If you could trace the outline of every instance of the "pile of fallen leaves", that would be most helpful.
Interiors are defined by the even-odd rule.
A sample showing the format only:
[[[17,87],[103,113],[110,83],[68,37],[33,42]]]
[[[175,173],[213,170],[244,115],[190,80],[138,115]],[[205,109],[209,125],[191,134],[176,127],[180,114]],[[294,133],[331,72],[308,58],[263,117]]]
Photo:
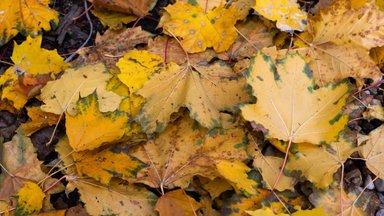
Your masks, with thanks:
[[[383,101],[367,97],[367,91],[382,84],[382,72],[384,61],[384,14],[382,1],[369,0],[361,1],[338,0],[321,2],[311,6],[291,0],[214,0],[178,0],[163,8],[158,27],[162,29],[162,34],[154,35],[137,27],[125,28],[126,24],[142,19],[156,6],[156,0],[135,1],[131,0],[93,0],[91,12],[109,29],[102,35],[97,34],[94,46],[79,49],[77,58],[73,61],[65,60],[54,50],[41,49],[42,31],[50,31],[58,22],[58,12],[49,8],[49,0],[1,0],[0,5],[0,45],[4,45],[19,33],[27,36],[25,41],[14,46],[11,66],[0,77],[0,110],[20,115],[26,111],[29,119],[20,125],[12,139],[6,143],[1,136],[0,213],[20,215],[65,215],[69,209],[56,210],[49,199],[55,193],[77,191],[87,213],[91,215],[352,215],[366,215],[367,208],[366,187],[361,190],[353,190],[344,186],[344,165],[347,159],[363,161],[374,177],[368,185],[379,179],[384,179],[384,126],[380,126],[368,134],[364,134],[351,126],[355,119],[384,120]],[[52,127],[50,139],[45,145],[58,152],[58,158],[45,165],[38,158],[30,137],[45,127]],[[59,126],[65,127],[65,134],[57,135]]]

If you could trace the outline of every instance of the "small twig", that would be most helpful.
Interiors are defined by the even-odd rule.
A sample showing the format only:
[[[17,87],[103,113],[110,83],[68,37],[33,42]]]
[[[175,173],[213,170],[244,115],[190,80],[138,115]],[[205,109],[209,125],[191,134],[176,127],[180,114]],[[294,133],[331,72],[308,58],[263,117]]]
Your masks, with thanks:
[[[79,50],[85,46],[89,41],[91,38],[93,31],[93,24],[88,12],[89,9],[87,5],[87,0],[84,0],[84,4],[86,17],[89,23],[90,29],[90,31],[88,36],[84,43],[77,49]],[[74,57],[75,56],[77,55],[77,51],[75,52],[65,59],[64,62],[66,62],[66,63],[71,61]]]

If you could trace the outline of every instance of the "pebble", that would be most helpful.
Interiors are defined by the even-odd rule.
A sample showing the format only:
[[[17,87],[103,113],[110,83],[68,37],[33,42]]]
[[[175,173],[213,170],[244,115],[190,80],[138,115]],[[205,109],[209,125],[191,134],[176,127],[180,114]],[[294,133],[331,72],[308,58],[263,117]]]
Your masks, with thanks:
[[[384,216],[384,209],[380,209],[376,212],[375,216]]]
[[[384,192],[384,180],[380,179],[377,179],[374,183],[375,186],[377,191],[382,192]]]
[[[369,175],[367,175],[365,181],[364,180],[364,185],[368,190],[372,190],[376,187],[375,186],[372,181],[372,177]]]

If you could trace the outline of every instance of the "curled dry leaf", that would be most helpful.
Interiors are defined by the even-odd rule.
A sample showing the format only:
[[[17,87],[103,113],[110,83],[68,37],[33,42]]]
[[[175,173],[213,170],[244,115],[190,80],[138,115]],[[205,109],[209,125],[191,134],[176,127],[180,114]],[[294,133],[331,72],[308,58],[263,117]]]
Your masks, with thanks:
[[[50,1],[44,0],[2,0],[0,3],[0,46],[4,45],[7,42],[18,33],[21,32],[24,34],[35,36],[43,30],[48,31],[51,29],[50,22],[57,24],[59,20],[58,17],[58,12],[53,10],[48,7]]]
[[[246,120],[261,124],[268,130],[267,137],[298,143],[303,142],[308,142],[314,144],[329,143],[336,140],[340,131],[344,129],[348,119],[349,118],[341,113],[342,107],[345,105],[349,90],[348,83],[341,83],[337,85],[331,85],[317,89],[315,89],[312,74],[308,66],[299,54],[289,54],[285,58],[281,59],[274,64],[271,58],[260,52],[259,52],[254,59],[246,78],[248,83],[252,86],[254,96],[256,96],[258,101],[256,104],[245,105],[241,107],[242,114]]]

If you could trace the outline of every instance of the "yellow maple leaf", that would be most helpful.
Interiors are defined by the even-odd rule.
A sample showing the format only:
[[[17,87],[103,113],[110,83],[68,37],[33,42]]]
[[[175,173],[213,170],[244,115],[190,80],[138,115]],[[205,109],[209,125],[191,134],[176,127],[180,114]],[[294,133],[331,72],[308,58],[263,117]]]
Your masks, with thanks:
[[[128,116],[121,112],[117,111],[110,113],[100,113],[96,94],[92,94],[79,100],[77,106],[78,113],[74,116],[66,115],[66,130],[70,145],[76,151],[91,150],[99,147],[105,144],[116,141],[122,137],[127,129],[126,126],[129,120]]]
[[[236,188],[247,195],[255,195],[256,193],[257,183],[253,180],[249,178],[248,177],[247,172],[249,172],[252,170],[250,168],[240,161],[236,161],[220,160],[216,165],[216,167],[221,176],[222,176],[234,185],[235,189]]]
[[[123,28],[123,24],[126,24],[135,20],[137,17],[133,15],[114,11],[107,10],[99,8],[97,8],[91,11],[93,15],[94,15],[99,19],[103,26],[107,26],[112,29],[114,30],[118,30]]]
[[[309,35],[298,36],[306,43],[307,47],[298,49],[301,54],[310,59],[310,66],[314,73],[315,80],[322,86],[330,82],[337,82],[347,77],[353,77],[362,83],[362,78],[369,78],[378,80],[382,75],[379,69],[369,55],[369,48],[384,46],[384,38],[382,33],[384,30],[384,12],[378,9],[373,1],[360,8],[351,8],[351,1],[347,0],[334,1],[329,5],[321,9],[315,16],[311,16],[308,21],[309,25]]]
[[[333,176],[339,169],[342,165],[356,149],[351,142],[347,141],[342,135],[338,141],[334,142],[327,146],[322,145],[320,146],[316,146],[309,143],[305,143],[293,144],[291,152],[284,171],[298,178],[298,179],[303,176],[319,188],[325,188],[331,185],[334,180]],[[283,152],[285,153],[286,143],[281,141],[273,140],[270,142],[277,147]],[[298,174],[301,176],[296,176]]]
[[[207,66],[193,66],[187,65],[181,66],[171,63],[167,65],[167,70],[159,74],[152,76],[137,93],[145,98],[146,102],[142,110],[136,117],[137,122],[141,124],[143,130],[149,133],[162,131],[169,122],[171,114],[178,111],[180,107],[187,107],[190,111],[190,115],[205,127],[210,128],[221,126],[222,122],[222,115],[221,111],[233,111],[237,105],[251,100],[247,89],[243,77],[234,73],[230,67],[223,62],[218,61]]]
[[[43,205],[43,200],[45,196],[44,192],[41,189],[36,183],[30,182],[25,182],[23,187],[21,188],[17,194],[18,198],[17,206],[15,211],[16,215],[30,215],[34,213],[36,213],[40,211]]]
[[[186,51],[192,53],[201,52],[212,46],[215,51],[220,52],[227,50],[238,36],[234,26],[237,20],[235,14],[235,9],[231,8],[217,7],[210,11],[206,12],[198,5],[194,6],[187,3],[179,2],[179,1],[164,8],[167,13],[162,18],[162,27],[166,30],[165,33],[177,36],[182,38],[181,43],[183,47]]]
[[[76,167],[79,174],[84,174],[95,179],[101,183],[105,185],[109,184],[110,180],[114,177],[118,177],[124,179],[130,178],[135,178],[138,171],[144,167],[144,163],[130,156],[126,151],[126,149],[129,149],[129,144],[127,145],[122,145],[114,146],[104,149],[97,149],[92,151],[88,151],[74,152],[72,155],[76,163]]]
[[[196,211],[200,208],[201,208],[201,204],[198,202],[193,198],[187,195],[183,190],[179,189],[177,190],[171,191],[166,193],[157,200],[155,208],[159,213],[160,216],[179,215],[188,216],[192,216],[196,215]]]
[[[268,130],[267,137],[298,143],[303,142],[308,142],[314,144],[329,143],[337,139],[339,132],[343,130],[348,120],[347,116],[342,114],[342,107],[345,105],[349,90],[348,83],[341,83],[337,85],[330,85],[315,90],[312,74],[308,66],[299,54],[289,54],[285,58],[281,59],[274,64],[271,58],[260,52],[259,52],[254,59],[247,75],[247,82],[251,85],[258,102],[254,104],[245,105],[241,107],[242,114],[246,120],[255,122],[261,124]]]
[[[101,112],[113,111],[117,109],[121,101],[121,97],[115,93],[107,90],[106,88],[107,82],[112,76],[103,64],[99,63],[100,64],[88,65],[74,69],[67,69],[63,75],[57,80],[48,82],[45,87],[41,91],[41,98],[45,104],[41,106],[41,109],[46,112],[50,112],[55,114],[59,114],[66,112],[71,115],[77,114],[76,103],[79,97],[83,98],[91,94],[95,91],[98,97],[98,105]]]
[[[256,0],[256,4],[253,8],[260,14],[268,19],[278,22],[276,24],[279,29],[283,31],[287,31],[292,32],[296,30],[299,31],[304,31],[306,28],[307,18],[307,14],[299,9],[299,4],[294,0]]]
[[[224,160],[237,160],[241,161],[247,158],[245,150],[247,143],[243,130],[239,128],[233,128],[222,131],[212,130],[210,131],[198,125],[198,123],[185,115],[169,125],[155,140],[149,140],[145,145],[140,145],[138,150],[131,154],[149,166],[139,171],[137,179],[132,180],[141,182],[156,188],[160,187],[171,188],[178,186],[184,188],[188,186],[193,176],[200,175],[212,179],[220,175],[216,170],[215,163]]]
[[[17,110],[24,106],[28,99],[34,96],[52,77],[67,68],[70,64],[65,63],[63,58],[59,56],[56,50],[47,50],[41,48],[42,36],[37,36],[35,39],[28,36],[26,40],[19,45],[15,42],[14,49],[11,58],[15,65],[9,68],[8,68],[0,78],[0,86],[3,85],[2,99],[7,99],[13,102],[13,105]]]
[[[252,155],[254,160],[253,162],[253,166],[259,171],[263,178],[264,182],[266,182],[266,183],[265,187],[271,189],[274,185],[276,179],[277,179],[281,165],[283,164],[283,158],[281,158],[273,156],[264,156],[261,152],[257,150]],[[274,189],[278,190],[279,191],[290,190],[294,190],[295,183],[296,183],[294,178],[282,174],[277,184]]]
[[[50,0],[2,0],[0,3],[0,45],[4,44],[13,37],[19,32],[29,35],[35,36],[43,29],[48,32],[51,29],[50,22],[57,24],[59,20],[58,17],[58,12],[51,9],[49,7]]]
[[[136,92],[143,87],[144,83],[150,78],[150,76],[156,72],[160,72],[163,63],[163,59],[157,55],[149,53],[148,51],[133,50],[125,54],[123,58],[120,58],[116,65],[118,66],[121,72],[117,75],[120,80],[128,87],[131,94]]]
[[[76,188],[79,190],[80,198],[84,203],[88,214],[93,215],[129,215],[134,212],[143,215],[153,216],[157,215],[154,210],[154,206],[157,200],[157,196],[145,188],[143,187],[132,184],[126,184],[118,180],[112,180],[108,187],[100,184],[93,180],[84,180],[74,177],[68,180],[67,190],[72,191]]]
[[[383,151],[384,153],[384,126],[380,126],[374,130],[369,133],[369,135],[362,135],[358,137],[359,150],[359,154],[365,159],[368,169],[381,179],[384,179],[384,170],[382,164],[382,162],[384,158]]]

